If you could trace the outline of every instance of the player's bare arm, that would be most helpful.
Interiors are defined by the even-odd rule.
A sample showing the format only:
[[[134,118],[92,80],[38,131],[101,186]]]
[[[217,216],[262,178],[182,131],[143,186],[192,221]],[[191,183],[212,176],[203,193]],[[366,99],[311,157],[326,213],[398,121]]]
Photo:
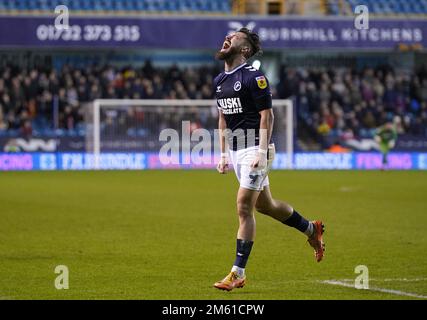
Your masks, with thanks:
[[[223,174],[227,173],[228,169],[228,154],[226,141],[225,137],[226,129],[226,122],[224,116],[220,110],[219,112],[219,118],[218,123],[219,135],[220,147],[221,155],[220,160],[217,166],[217,169],[219,173]]]
[[[270,142],[271,138],[274,121],[274,116],[273,109],[265,109],[260,112],[260,117],[259,144],[259,148],[257,157],[254,160],[251,165],[252,168],[257,168],[264,169],[267,165],[267,158],[268,146]]]

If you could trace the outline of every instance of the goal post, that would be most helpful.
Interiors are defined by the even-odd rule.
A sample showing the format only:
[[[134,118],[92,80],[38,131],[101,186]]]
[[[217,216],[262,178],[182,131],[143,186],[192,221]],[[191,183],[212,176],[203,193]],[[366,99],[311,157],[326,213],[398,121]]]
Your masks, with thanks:
[[[161,131],[169,128],[181,132],[180,123],[186,121],[190,123],[190,130],[197,129],[205,129],[212,134],[217,127],[217,106],[215,100],[187,99],[178,100],[158,99],[97,99],[87,105],[85,114],[86,132],[85,142],[86,152],[93,155],[93,169],[101,169],[100,160],[103,153],[112,152],[159,152],[161,145],[159,139]],[[294,142],[294,114],[292,101],[275,99],[273,103],[275,118],[273,132],[273,140],[276,145],[277,154],[286,154],[285,160],[287,169],[291,169],[293,164]]]

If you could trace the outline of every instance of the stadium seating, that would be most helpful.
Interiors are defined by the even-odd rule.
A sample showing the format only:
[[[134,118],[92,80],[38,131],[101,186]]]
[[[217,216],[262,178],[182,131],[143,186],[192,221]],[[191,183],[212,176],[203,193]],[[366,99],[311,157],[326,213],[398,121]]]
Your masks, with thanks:
[[[369,8],[369,12],[375,15],[394,15],[409,14],[413,15],[422,14],[427,14],[427,0],[346,0],[347,4],[351,7],[352,12],[354,12],[354,8],[359,5],[365,5]],[[330,10],[331,14],[341,14],[341,10],[335,11]]]
[[[52,12],[57,5],[65,5],[71,10],[77,13],[84,14],[108,14],[133,13],[137,14],[146,13],[191,14],[229,14],[233,12],[233,0],[2,0],[0,3],[0,14],[39,13],[45,13]],[[427,0],[314,0],[303,2],[300,8],[305,7],[305,9],[297,12],[298,14],[333,15],[352,15],[357,5],[367,5],[372,15],[427,15]],[[316,10],[310,9],[316,2],[318,7],[322,7],[324,10]],[[292,3],[284,1],[285,6]],[[288,13],[287,9],[284,12]]]
[[[0,13],[39,12],[52,12],[57,5],[66,5],[71,10],[79,12],[100,12],[109,13],[120,11],[130,12],[165,13],[217,13],[226,14],[231,12],[231,0],[2,0],[0,3]]]

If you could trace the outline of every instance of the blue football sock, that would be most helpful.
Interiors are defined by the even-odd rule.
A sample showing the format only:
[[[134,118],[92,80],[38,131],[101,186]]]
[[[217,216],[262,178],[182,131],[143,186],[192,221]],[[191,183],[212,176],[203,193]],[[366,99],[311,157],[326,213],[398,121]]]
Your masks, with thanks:
[[[302,232],[305,233],[305,232],[308,228],[310,224],[310,222],[300,215],[297,211],[293,210],[293,212],[290,217],[286,219],[283,223],[291,227],[293,227]]]
[[[249,241],[238,239],[237,238],[236,258],[234,265],[240,268],[245,268],[248,259],[253,245],[253,241]]]

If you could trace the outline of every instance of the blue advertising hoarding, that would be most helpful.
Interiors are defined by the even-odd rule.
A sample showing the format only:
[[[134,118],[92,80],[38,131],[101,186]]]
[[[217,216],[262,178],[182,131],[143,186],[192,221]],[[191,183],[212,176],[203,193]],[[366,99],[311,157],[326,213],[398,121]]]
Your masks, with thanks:
[[[293,18],[285,17],[242,19],[235,17],[207,18],[166,18],[156,17],[122,18],[76,17],[70,12],[69,29],[57,29],[54,24],[55,16],[45,17],[0,16],[0,47],[65,47],[92,48],[123,47],[193,49],[216,49],[227,33],[244,26],[259,33],[264,48],[346,48],[369,49],[393,49],[399,44],[419,44],[427,48],[427,19],[370,19],[368,30],[359,30],[354,27],[354,18]]]
[[[94,166],[94,154],[82,153],[0,153],[0,171],[21,171],[44,170],[91,170]],[[140,170],[163,169],[215,169],[216,160],[209,155],[196,163],[185,155],[171,156],[179,161],[168,164],[162,162],[157,153],[103,153],[100,157],[100,170]],[[380,153],[358,153],[295,153],[293,161],[293,169],[300,170],[374,170],[382,168],[382,157]],[[393,170],[427,170],[427,153],[396,153],[389,153],[389,163],[387,168]],[[273,164],[273,169],[287,169],[287,156],[283,153],[278,153]]]

